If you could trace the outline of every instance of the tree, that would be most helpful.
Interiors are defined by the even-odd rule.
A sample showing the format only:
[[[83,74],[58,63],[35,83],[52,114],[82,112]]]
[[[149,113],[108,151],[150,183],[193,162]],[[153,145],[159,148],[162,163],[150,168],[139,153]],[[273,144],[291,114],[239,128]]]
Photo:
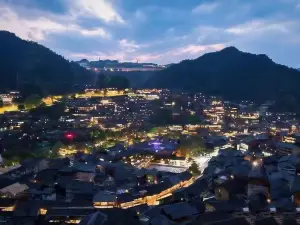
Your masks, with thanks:
[[[34,108],[38,106],[42,103],[42,98],[38,95],[31,95],[29,96],[28,96],[25,100],[24,104],[26,109],[30,109]]]
[[[102,89],[106,88],[110,88],[125,89],[130,87],[130,83],[128,79],[126,77],[122,76],[108,76],[103,74],[99,74],[97,79],[96,86],[98,88]]]
[[[61,142],[59,140],[58,142],[54,144],[48,155],[49,158],[57,158],[59,155],[59,150],[67,147]]]
[[[187,123],[190,124],[199,124],[203,121],[200,119],[201,118],[195,115],[188,115],[187,118]]]
[[[193,174],[195,176],[199,176],[201,173],[201,171],[200,171],[198,166],[194,161],[189,168],[189,172]]]
[[[0,70],[2,80],[0,84],[0,90],[2,91],[6,89],[16,89],[20,90],[22,95],[26,91],[24,98],[25,98],[32,94],[36,94],[43,96],[38,90],[29,87],[24,90],[23,85],[33,85],[38,87],[43,91],[41,92],[47,91],[48,93],[57,94],[67,93],[71,91],[74,83],[86,84],[93,80],[91,72],[82,67],[77,63],[69,61],[58,55],[49,49],[32,41],[26,41],[19,38],[14,34],[6,31],[0,31],[0,47],[1,51],[0,58],[1,65]]]
[[[165,127],[154,127],[150,129],[148,133],[153,134],[155,134],[161,136],[163,132],[164,133],[166,129]]]
[[[36,108],[32,108],[30,111],[30,114],[37,117],[43,116],[47,116],[49,118],[54,120],[58,120],[61,116],[65,114],[65,104],[63,103],[57,103],[57,104],[50,106],[45,106],[41,104],[40,106]]]
[[[122,76],[112,76],[110,77],[109,78],[108,87],[114,87],[118,89],[125,89],[130,87],[130,85],[129,81],[126,77]]]
[[[106,76],[103,74],[99,74],[97,78],[96,87],[100,89],[106,88],[106,82],[107,84]]]
[[[35,95],[41,96],[45,96],[45,90],[42,89],[39,85],[31,83],[23,83],[21,87],[20,88],[20,93],[23,99],[25,99],[30,96]]]
[[[172,110],[168,109],[167,109],[158,108],[150,118],[150,123],[151,123],[157,126],[164,126],[174,124],[173,116],[172,114]]]
[[[18,110],[24,110],[25,108],[24,104],[19,104],[18,106]]]
[[[90,136],[92,140],[102,141],[106,139],[107,136],[105,132],[101,130],[97,129],[98,130],[93,130],[90,132]]]
[[[179,147],[176,151],[176,155],[181,156],[191,157],[195,157],[200,155],[204,155],[210,151],[206,149],[203,139],[199,136],[190,136],[188,137],[181,137],[179,141]]]

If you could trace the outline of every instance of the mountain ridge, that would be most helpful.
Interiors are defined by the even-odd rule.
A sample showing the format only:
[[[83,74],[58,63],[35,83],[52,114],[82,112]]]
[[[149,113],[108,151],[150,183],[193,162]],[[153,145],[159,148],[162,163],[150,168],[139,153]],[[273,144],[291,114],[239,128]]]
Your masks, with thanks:
[[[152,75],[145,84],[145,87],[149,87],[178,89],[188,91],[197,91],[209,94],[221,96],[229,100],[251,100],[260,103],[270,100],[277,100],[277,102],[287,102],[291,100],[289,104],[284,104],[283,110],[293,110],[297,102],[300,101],[300,95],[297,90],[300,83],[300,74],[297,70],[275,63],[266,54],[253,54],[240,51],[234,47],[228,47],[220,51],[208,53],[193,60],[185,60],[169,67]]]
[[[72,90],[74,84],[82,84],[89,83],[90,80],[93,80],[93,75],[88,71],[80,66],[76,63],[71,61],[71,62],[44,46],[32,41],[23,40],[14,34],[7,31],[0,31],[0,60],[1,64],[0,69],[0,73],[2,77],[2,81],[0,85],[0,90],[2,91],[10,89],[22,89],[23,86],[28,84],[36,86],[48,93],[64,93]]]

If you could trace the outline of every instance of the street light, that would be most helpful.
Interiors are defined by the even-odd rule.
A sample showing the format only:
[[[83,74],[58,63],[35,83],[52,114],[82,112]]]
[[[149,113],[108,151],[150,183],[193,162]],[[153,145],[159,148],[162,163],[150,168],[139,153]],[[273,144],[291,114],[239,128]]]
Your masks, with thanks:
[[[259,166],[258,165],[258,162],[257,161],[253,161],[252,165],[255,167]]]

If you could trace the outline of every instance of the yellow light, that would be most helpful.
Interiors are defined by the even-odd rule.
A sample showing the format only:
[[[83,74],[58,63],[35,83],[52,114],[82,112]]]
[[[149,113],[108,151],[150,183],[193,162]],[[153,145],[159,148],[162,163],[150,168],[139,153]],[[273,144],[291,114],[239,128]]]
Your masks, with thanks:
[[[41,208],[40,207],[39,214],[41,215],[45,215],[47,213],[47,209]]]
[[[15,206],[8,206],[10,207],[6,207],[2,209],[0,210],[3,211],[11,212],[15,210]]]

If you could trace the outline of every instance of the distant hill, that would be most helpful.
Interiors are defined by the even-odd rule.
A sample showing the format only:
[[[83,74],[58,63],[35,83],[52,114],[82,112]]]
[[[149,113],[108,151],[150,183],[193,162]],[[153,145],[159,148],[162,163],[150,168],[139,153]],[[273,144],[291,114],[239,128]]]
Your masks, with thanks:
[[[107,69],[112,69],[117,70],[123,68],[123,69],[126,68],[151,68],[160,67],[156,64],[152,63],[147,63],[129,62],[120,62],[117,60],[107,60],[109,59],[104,60],[92,61],[88,61],[87,59],[83,59],[79,61],[76,62],[79,64],[85,67],[90,68],[96,68],[100,70]]]
[[[143,87],[143,85],[155,71],[161,70],[165,67],[152,63],[125,62],[120,62],[117,60],[108,60],[88,61],[87,59],[83,59],[77,62],[79,65],[89,70],[99,72],[108,76],[118,76],[118,77],[122,76],[127,78],[130,82],[130,86],[134,88],[139,88]]]
[[[149,78],[145,84],[146,87],[168,88],[203,92],[209,94],[218,95],[230,100],[251,100],[262,103],[268,100],[275,100],[277,104],[276,103],[273,109],[283,111],[300,111],[300,94],[299,90],[300,84],[300,72],[295,69],[292,69],[285,66],[274,63],[268,56],[261,54],[258,55],[242,52],[234,47],[229,47],[220,51],[206,54],[194,60],[185,60],[178,64],[173,65],[161,71],[157,72]]]
[[[144,84],[149,78],[150,76],[154,74],[154,71],[140,71],[122,72],[116,71],[114,72],[110,72],[106,71],[102,73],[108,76],[121,76],[127,78],[130,83],[130,87],[135,88],[142,88]]]
[[[22,40],[14,34],[6,31],[0,31],[0,74],[1,78],[0,87],[0,91],[19,88],[22,89],[22,87],[28,85],[37,87],[45,93],[64,93],[72,90],[74,84],[84,84],[88,83],[94,79],[92,73],[81,67],[76,62],[70,62],[47,48],[34,42]]]

